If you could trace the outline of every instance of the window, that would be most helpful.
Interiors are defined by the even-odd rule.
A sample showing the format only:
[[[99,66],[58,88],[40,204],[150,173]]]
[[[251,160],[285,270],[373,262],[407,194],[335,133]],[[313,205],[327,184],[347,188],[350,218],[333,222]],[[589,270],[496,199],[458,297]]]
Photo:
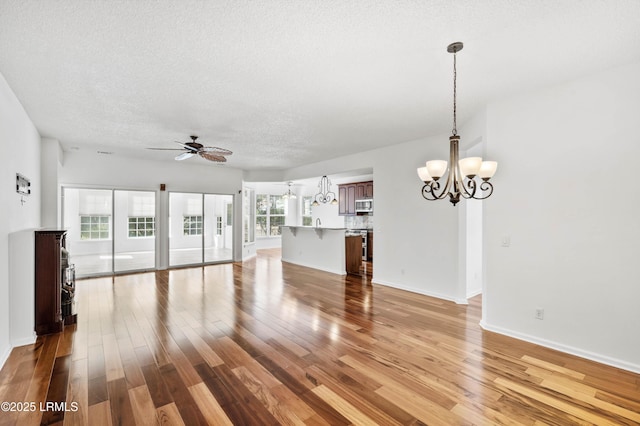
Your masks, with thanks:
[[[110,238],[110,216],[104,215],[84,215],[80,217],[80,240],[106,240]]]
[[[257,194],[256,199],[256,236],[260,236],[264,237],[281,235],[281,226],[285,224],[286,208],[286,200],[280,195]]]
[[[311,205],[313,201],[313,196],[306,196],[302,198],[302,226],[312,226],[312,220]]]
[[[183,235],[202,235],[203,224],[203,220],[201,215],[196,215],[192,216],[183,216]]]
[[[128,234],[129,238],[134,238],[151,237],[155,236],[155,217],[128,217]]]
[[[233,224],[233,204],[227,204],[226,209],[226,226],[232,226]]]
[[[222,216],[217,216],[216,219],[216,235],[222,235]]]
[[[256,206],[255,208],[254,190],[250,188],[245,188],[244,192],[243,209],[243,227],[244,243],[253,243],[255,240],[255,230],[256,222],[255,218]]]

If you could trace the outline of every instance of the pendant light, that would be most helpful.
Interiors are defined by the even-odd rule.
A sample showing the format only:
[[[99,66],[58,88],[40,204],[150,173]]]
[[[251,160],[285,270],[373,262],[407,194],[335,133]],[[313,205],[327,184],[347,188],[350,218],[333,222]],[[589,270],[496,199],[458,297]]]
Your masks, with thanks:
[[[495,173],[498,163],[494,161],[483,161],[481,157],[470,157],[459,160],[459,143],[460,137],[457,133],[456,115],[457,111],[456,96],[456,80],[457,76],[456,61],[456,53],[463,49],[463,42],[454,42],[447,47],[447,51],[453,54],[453,125],[452,134],[449,138],[450,142],[450,157],[449,162],[442,160],[427,161],[425,166],[417,169],[418,176],[425,184],[422,188],[422,196],[429,201],[443,199],[448,196],[450,201],[454,206],[459,202],[461,197],[469,199],[487,199],[493,192],[493,185],[488,181]],[[482,182],[476,181],[476,175]]]
[[[317,206],[321,203],[329,203],[333,205],[339,204],[334,192],[331,191],[331,182],[325,174],[321,179],[318,185],[319,191],[318,193],[314,195],[314,201],[312,202],[312,206]]]

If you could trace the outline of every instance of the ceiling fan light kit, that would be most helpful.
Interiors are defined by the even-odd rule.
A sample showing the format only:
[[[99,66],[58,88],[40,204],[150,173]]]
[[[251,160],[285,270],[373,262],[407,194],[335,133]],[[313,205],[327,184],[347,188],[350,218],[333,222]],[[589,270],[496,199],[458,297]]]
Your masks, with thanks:
[[[483,161],[481,157],[470,157],[459,160],[459,143],[460,137],[457,133],[457,125],[456,121],[457,109],[456,97],[457,93],[456,78],[457,78],[456,55],[463,47],[463,43],[455,42],[446,47],[448,52],[453,54],[454,58],[453,65],[453,125],[452,134],[449,138],[450,142],[450,157],[449,162],[442,160],[427,161],[425,166],[417,169],[418,176],[425,184],[422,188],[422,196],[426,199],[432,201],[446,198],[448,196],[451,203],[455,206],[461,198],[486,200],[493,192],[493,185],[489,181],[496,171],[498,162],[492,161]],[[480,178],[481,182],[475,180],[476,175]],[[439,180],[448,173],[445,179]],[[445,182],[442,188],[441,182]]]
[[[293,183],[292,181],[288,182],[288,191],[283,194],[282,198],[286,200],[290,199],[293,200],[297,199],[297,198],[296,194],[291,191],[291,187]]]
[[[182,161],[197,155],[209,161],[220,163],[223,163],[227,161],[226,156],[232,155],[232,151],[217,147],[211,147],[203,146],[201,143],[197,142],[198,136],[192,135],[190,137],[193,141],[184,143],[176,141],[176,143],[182,146],[182,148],[147,148],[153,150],[174,150],[185,151],[175,157],[175,161]]]

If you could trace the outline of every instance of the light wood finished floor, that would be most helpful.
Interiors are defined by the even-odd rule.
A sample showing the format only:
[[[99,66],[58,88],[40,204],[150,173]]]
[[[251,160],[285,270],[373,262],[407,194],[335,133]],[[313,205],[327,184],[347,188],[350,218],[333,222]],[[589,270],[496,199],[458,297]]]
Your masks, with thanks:
[[[257,259],[241,264],[221,265],[78,281],[78,324],[59,334],[39,338],[36,344],[15,349],[0,373],[0,401],[31,402],[67,402],[66,411],[44,410],[0,413],[0,424],[107,425],[111,424],[224,425],[395,425],[522,424],[529,425],[618,424],[640,424],[640,376],[488,332],[479,328],[480,298],[465,306],[372,284],[367,277],[343,277],[280,262],[279,250],[261,251]]]

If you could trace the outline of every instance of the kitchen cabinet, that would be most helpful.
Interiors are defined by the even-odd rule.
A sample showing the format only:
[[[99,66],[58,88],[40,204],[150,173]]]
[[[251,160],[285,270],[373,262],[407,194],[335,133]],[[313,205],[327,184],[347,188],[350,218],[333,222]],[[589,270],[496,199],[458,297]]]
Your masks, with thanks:
[[[347,185],[339,185],[338,189],[339,207],[339,215],[346,215],[347,207]]]
[[[339,207],[339,215],[356,215],[355,202],[356,200],[373,198],[373,181],[362,182],[339,185],[338,184]]]
[[[355,184],[347,184],[345,185],[339,185],[339,192],[338,190],[339,198],[339,215],[356,215],[355,208],[356,192],[356,188]]]
[[[368,262],[373,260],[373,231],[368,231],[367,234],[367,258]]]
[[[369,181],[364,183],[364,198],[373,198],[373,181]]]

